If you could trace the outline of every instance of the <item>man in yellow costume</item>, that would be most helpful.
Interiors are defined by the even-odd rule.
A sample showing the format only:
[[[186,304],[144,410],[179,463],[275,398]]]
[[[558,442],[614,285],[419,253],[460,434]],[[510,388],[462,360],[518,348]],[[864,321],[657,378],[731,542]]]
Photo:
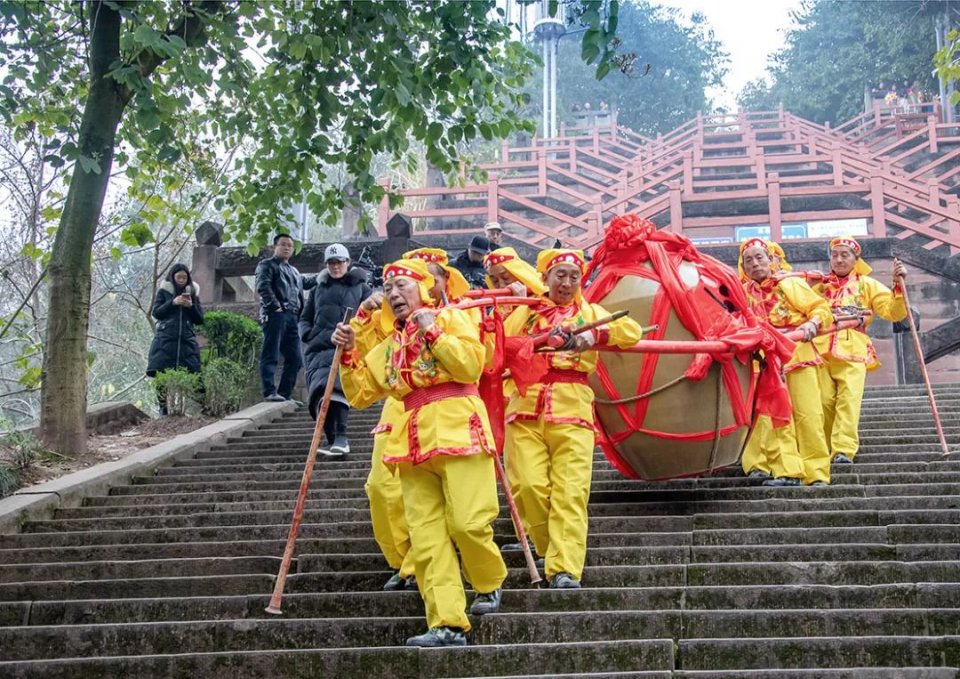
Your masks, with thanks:
[[[781,248],[760,238],[752,238],[741,243],[739,268],[749,303],[754,314],[781,330],[802,330],[803,342],[798,342],[790,361],[783,367],[792,405],[792,420],[784,426],[776,427],[768,416],[760,415],[743,454],[742,465],[745,472],[754,477],[766,477],[763,485],[778,486],[810,485],[821,486],[830,483],[830,454],[824,434],[824,419],[820,397],[817,367],[823,363],[811,341],[820,329],[828,329],[834,321],[829,304],[810,287],[803,278],[785,275],[789,268]]]
[[[546,287],[539,272],[532,266],[520,258],[516,251],[511,247],[503,247],[495,250],[484,257],[484,263],[487,286],[492,289],[511,288],[517,296],[540,296],[546,293]]]
[[[826,436],[834,462],[851,464],[859,448],[858,427],[866,373],[877,368],[880,364],[870,338],[865,331],[873,318],[867,318],[862,329],[850,329],[815,339],[815,346],[825,360],[819,369],[820,388],[824,411]],[[826,299],[836,315],[847,309],[871,310],[873,316],[890,321],[898,321],[906,318],[907,310],[901,288],[901,281],[906,275],[906,267],[898,260],[894,259],[892,290],[868,275],[873,271],[861,257],[861,246],[854,238],[834,238],[830,243],[831,270],[814,289]]]
[[[405,516],[400,479],[383,462],[383,457],[394,423],[403,413],[402,403],[393,398],[386,398],[380,420],[373,430],[374,442],[370,471],[364,488],[368,497],[374,536],[389,566],[396,571],[382,587],[386,591],[417,588],[410,546],[410,534]],[[429,293],[436,307],[457,299],[471,288],[460,272],[449,266],[447,253],[441,249],[421,248],[404,253],[403,259],[417,259],[425,262],[436,283]],[[383,300],[382,293],[376,292],[365,301],[351,323],[356,335],[357,351],[362,357],[387,337],[391,329],[384,327],[379,309]]]
[[[466,644],[465,634],[470,628],[457,554],[459,548],[464,572],[477,594],[470,610],[476,616],[499,610],[506,567],[494,542],[492,524],[499,510],[493,460],[492,434],[476,384],[482,371],[485,353],[477,327],[462,310],[436,308],[429,292],[436,284],[423,261],[403,258],[384,268],[384,303],[380,312],[393,329],[390,335],[362,357],[356,349],[356,333],[349,324],[339,324],[333,340],[344,347],[342,382],[346,397],[358,409],[390,396],[402,402],[404,410],[393,424],[383,461],[398,467],[418,586],[426,608],[428,632],[407,639],[407,646],[458,646]]]
[[[564,350],[548,355],[549,370],[539,383],[531,386],[522,394],[514,386],[510,391],[506,414],[505,453],[508,477],[521,516],[528,528],[538,554],[545,557],[545,572],[552,588],[566,589],[579,588],[585,560],[588,522],[587,507],[591,484],[595,431],[593,407],[594,394],[587,383],[587,376],[596,369],[597,352],[589,350],[596,345],[631,346],[641,339],[642,329],[630,318],[622,318],[605,326],[580,334],[560,333]],[[582,300],[580,285],[586,264],[581,250],[549,249],[538,253],[537,269],[543,276],[547,291],[535,307],[518,307],[505,321],[504,331],[507,336],[534,336],[564,328],[568,330],[610,315],[602,307]]]

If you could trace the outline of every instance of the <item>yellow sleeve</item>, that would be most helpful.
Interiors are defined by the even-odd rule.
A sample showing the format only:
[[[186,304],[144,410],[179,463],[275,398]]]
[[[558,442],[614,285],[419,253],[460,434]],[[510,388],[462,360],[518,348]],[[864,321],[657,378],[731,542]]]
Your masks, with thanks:
[[[384,375],[384,361],[383,357],[387,355],[389,340],[383,340],[367,353],[364,358],[359,358],[356,351],[341,363],[340,375],[343,392],[352,407],[360,409],[366,408],[390,394],[385,387],[377,378],[377,374]]]
[[[876,279],[864,277],[863,281],[866,285],[869,297],[868,305],[875,316],[888,321],[899,321],[906,318],[907,310],[904,298],[899,289],[892,291]]]
[[[503,322],[504,332],[504,336],[517,336],[521,335],[530,313],[530,307],[525,305],[520,305],[511,312]]]
[[[796,277],[783,279],[779,284],[788,304],[808,320],[819,320],[821,329],[829,329],[833,324],[833,315],[830,305],[825,298],[819,295],[803,280]]]
[[[634,345],[642,339],[642,327],[634,320],[627,315],[599,328],[598,339],[603,336],[605,329],[610,335],[603,343],[610,346],[627,347]],[[610,315],[610,313],[597,304],[589,304],[592,317],[587,320],[591,322]]]
[[[356,334],[356,347],[360,356],[366,356],[374,347],[386,338],[381,326],[381,311],[378,309],[371,313],[360,312],[351,319],[350,324]]]
[[[486,354],[485,349],[479,338],[479,329],[473,319],[464,311],[453,309],[441,310],[435,322],[440,331],[439,336],[430,343],[431,351],[444,370],[452,377],[453,381],[466,384],[477,383],[482,373]]]

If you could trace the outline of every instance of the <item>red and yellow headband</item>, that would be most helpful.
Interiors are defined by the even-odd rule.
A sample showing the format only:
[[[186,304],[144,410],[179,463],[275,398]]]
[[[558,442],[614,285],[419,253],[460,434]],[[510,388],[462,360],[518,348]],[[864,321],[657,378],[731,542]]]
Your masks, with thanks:
[[[511,248],[502,248],[488,254],[484,258],[484,268],[487,272],[494,266],[500,265],[506,262],[513,261],[518,258]]]
[[[740,255],[742,256],[745,250],[751,247],[759,247],[768,253],[770,252],[770,247],[768,242],[764,239],[758,237],[754,237],[746,240],[741,243],[739,250]]]
[[[831,240],[829,244],[829,249],[832,251],[834,247],[843,246],[850,248],[858,258],[861,254],[861,246],[853,237],[839,237]]]
[[[443,267],[448,264],[448,256],[445,250],[437,248],[419,248],[407,252],[403,254],[403,259],[415,259],[430,263],[435,263]]]
[[[411,267],[396,263],[391,263],[384,267],[382,275],[384,282],[396,278],[409,278],[419,283],[425,281],[425,276]]]
[[[583,273],[585,269],[586,263],[584,255],[582,250],[557,249],[547,249],[540,252],[537,259],[537,269],[540,273],[545,274],[549,272],[554,267],[562,264],[566,264],[576,266]]]

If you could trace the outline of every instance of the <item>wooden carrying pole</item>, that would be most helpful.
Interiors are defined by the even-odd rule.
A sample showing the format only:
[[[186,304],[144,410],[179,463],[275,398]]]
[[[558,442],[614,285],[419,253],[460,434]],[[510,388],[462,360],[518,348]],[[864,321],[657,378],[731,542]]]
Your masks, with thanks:
[[[942,452],[942,457],[948,457],[950,453],[946,441],[940,416],[924,359],[922,346],[913,316],[904,279],[901,277],[899,282],[907,310],[907,316],[915,350],[924,381],[933,416],[935,426]]]
[[[508,480],[498,454],[494,453],[493,458],[497,477],[501,484],[518,539],[521,546],[532,585],[538,585],[543,582],[530,548],[525,531],[523,527],[515,501],[509,486]]]
[[[342,345],[337,345],[315,424],[313,435],[303,473],[284,552],[269,605],[265,610],[269,614],[282,615],[281,603],[286,581],[296,545],[297,538],[309,487],[312,477],[321,438],[324,432],[323,427],[328,411],[343,351]],[[352,309],[348,308],[344,314],[343,323],[349,320]]]

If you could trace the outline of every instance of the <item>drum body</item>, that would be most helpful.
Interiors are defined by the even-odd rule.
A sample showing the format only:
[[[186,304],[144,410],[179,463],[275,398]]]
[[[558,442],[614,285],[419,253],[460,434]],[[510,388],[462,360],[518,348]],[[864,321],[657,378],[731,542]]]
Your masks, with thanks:
[[[736,423],[729,397],[732,389],[738,390],[744,402],[752,408],[755,380],[751,364],[733,359],[725,380],[719,363],[713,362],[704,379],[693,381],[683,376],[695,356],[688,354],[648,354],[601,352],[598,372],[589,378],[596,397],[596,412],[602,446],[610,462],[628,478],[655,480],[701,475],[738,462],[749,428]],[[631,318],[645,326],[659,322],[660,328],[646,335],[645,339],[688,340],[697,339],[681,322],[672,308],[651,265],[648,261],[642,268],[651,278],[629,274],[623,275],[601,298],[591,299],[610,312],[627,309]],[[696,301],[697,314],[730,315],[721,298],[706,289],[700,267],[688,261],[677,263],[679,279]]]

